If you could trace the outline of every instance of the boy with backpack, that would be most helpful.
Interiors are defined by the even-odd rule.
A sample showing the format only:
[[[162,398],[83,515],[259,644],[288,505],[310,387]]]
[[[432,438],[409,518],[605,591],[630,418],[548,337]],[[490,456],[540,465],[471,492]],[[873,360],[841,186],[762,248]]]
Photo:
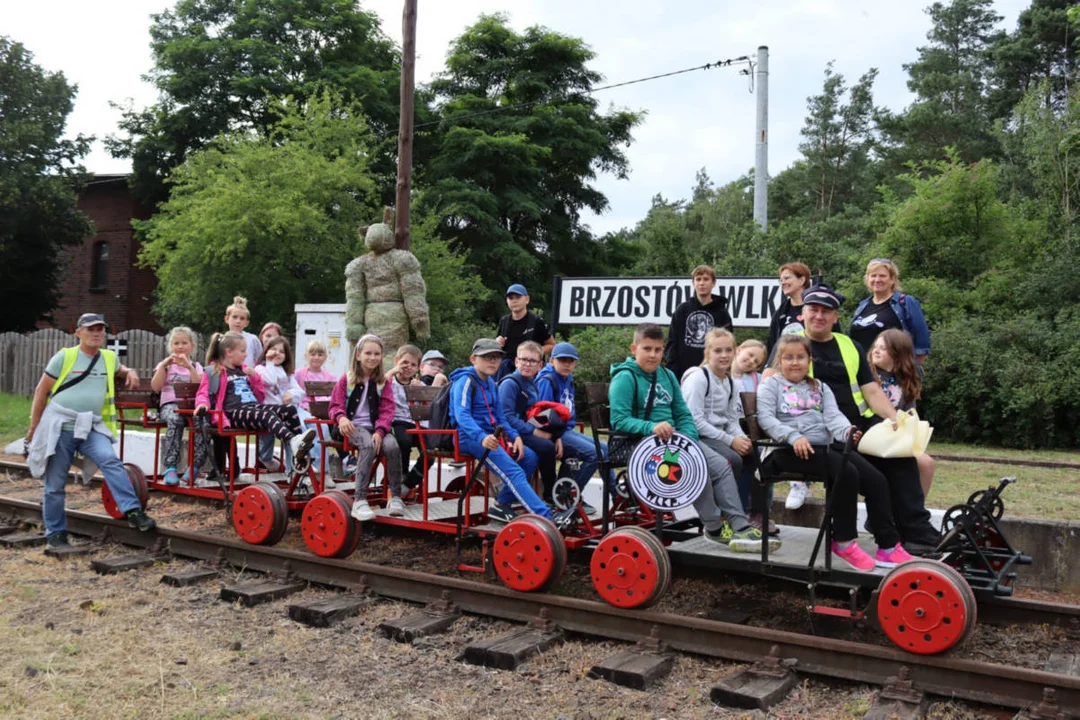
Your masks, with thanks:
[[[549,352],[555,342],[545,322],[534,313],[528,310],[529,300],[528,292],[522,284],[516,283],[508,287],[506,294],[506,303],[511,312],[499,319],[497,341],[506,355],[496,377],[496,382],[515,370],[514,362],[518,347],[522,342],[533,341],[542,346],[542,352]]]
[[[539,400],[559,403],[567,407],[571,415],[562,438],[563,458],[577,458],[582,462],[575,479],[582,492],[599,466],[599,460],[593,438],[576,430],[575,388],[573,374],[579,359],[578,352],[573,344],[564,341],[555,345],[551,352],[551,362],[541,370],[535,382]],[[609,469],[605,481],[609,491],[614,492],[614,479]],[[600,442],[600,450],[607,459],[607,443]]]
[[[660,365],[664,350],[664,331],[654,323],[643,323],[636,328],[630,350],[632,354],[626,361],[612,366],[612,380],[608,390],[612,431],[639,437],[654,434],[666,443],[677,430],[698,444],[706,458],[710,481],[693,505],[704,526],[706,539],[726,545],[735,552],[760,552],[763,536],[760,530],[752,527],[739,501],[737,490],[731,494],[724,480],[734,481],[728,461],[700,442],[694,419],[684,400],[678,381],[670,370]],[[779,541],[769,539],[770,550],[779,549]]]
[[[723,328],[733,332],[733,321],[727,309],[728,299],[722,295],[712,293],[716,283],[715,271],[709,265],[699,265],[691,271],[694,296],[678,306],[672,316],[667,343],[664,352],[665,366],[675,374],[676,379],[680,380],[687,369],[701,364],[703,359],[705,335],[713,328]]]
[[[449,421],[457,427],[460,449],[478,459],[486,457],[484,466],[503,483],[495,503],[489,508],[488,519],[507,523],[516,516],[512,508],[515,497],[529,511],[550,519],[551,511],[532,489],[529,480],[536,469],[538,461],[536,453],[525,446],[519,434],[508,422],[503,412],[494,378],[503,357],[503,348],[495,339],[481,338],[474,343],[470,358],[472,366],[455,370],[450,374]],[[432,410],[435,419],[437,397]]]

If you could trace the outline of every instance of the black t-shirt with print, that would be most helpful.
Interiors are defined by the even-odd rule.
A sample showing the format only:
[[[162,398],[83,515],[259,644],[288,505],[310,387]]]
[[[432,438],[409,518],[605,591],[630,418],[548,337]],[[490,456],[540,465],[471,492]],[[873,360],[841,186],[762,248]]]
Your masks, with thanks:
[[[534,313],[529,311],[519,320],[514,320],[510,314],[504,316],[499,320],[498,333],[507,339],[503,348],[505,358],[512,359],[516,357],[517,348],[521,343],[531,340],[543,346],[551,336],[550,332],[545,322]]]
[[[863,427],[865,419],[861,417],[852,395],[847,370],[843,360],[837,340],[834,337],[827,342],[811,341],[814,377],[826,383],[833,392],[839,409],[853,424]],[[857,384],[861,386],[875,381],[862,347],[856,342],[859,360],[859,365],[856,377]]]
[[[236,410],[247,404],[258,403],[248,377],[241,368],[226,368],[226,375],[227,386],[222,409],[227,412]]]
[[[864,348],[869,349],[878,335],[885,330],[893,328],[902,329],[902,325],[896,314],[891,307],[889,298],[885,302],[878,304],[869,302],[860,315],[853,318],[848,335],[856,342]]]

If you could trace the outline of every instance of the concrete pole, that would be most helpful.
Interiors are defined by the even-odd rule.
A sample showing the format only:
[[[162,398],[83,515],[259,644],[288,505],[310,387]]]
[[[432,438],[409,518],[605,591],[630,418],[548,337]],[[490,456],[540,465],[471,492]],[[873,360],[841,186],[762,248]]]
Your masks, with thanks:
[[[763,231],[767,229],[768,215],[768,103],[768,46],[759,46],[757,53],[757,62],[755,70],[756,111],[754,204],[753,211],[755,221]]]
[[[395,246],[399,249],[410,250],[410,228],[409,224],[413,144],[415,69],[415,45],[417,14],[417,0],[405,0],[403,12],[403,29],[402,62],[400,82],[400,111],[398,145],[398,161],[396,191],[396,205]]]

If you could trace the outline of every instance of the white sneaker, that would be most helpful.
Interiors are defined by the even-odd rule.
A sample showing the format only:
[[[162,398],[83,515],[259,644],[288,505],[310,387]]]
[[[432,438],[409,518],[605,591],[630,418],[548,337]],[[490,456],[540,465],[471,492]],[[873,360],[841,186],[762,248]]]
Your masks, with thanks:
[[[314,429],[310,429],[304,433],[295,436],[289,440],[290,447],[292,451],[294,462],[298,462],[305,457],[311,449],[316,433]]]
[[[369,504],[366,500],[359,500],[354,503],[351,513],[351,516],[358,521],[362,522],[369,521],[375,518],[375,513],[371,508]]]
[[[388,506],[388,515],[392,517],[400,517],[404,515],[405,510],[405,506],[402,500],[398,497],[391,497]]]
[[[807,498],[812,496],[811,488],[804,482],[794,481],[790,483],[790,490],[785,502],[785,508],[789,510],[795,510],[801,508],[804,504]]]

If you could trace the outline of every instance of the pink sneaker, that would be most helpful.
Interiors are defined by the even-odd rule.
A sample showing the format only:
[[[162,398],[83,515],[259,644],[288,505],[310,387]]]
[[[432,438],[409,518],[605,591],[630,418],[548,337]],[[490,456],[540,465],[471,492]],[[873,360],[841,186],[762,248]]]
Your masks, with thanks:
[[[875,565],[875,561],[853,540],[846,549],[841,549],[837,542],[833,541],[831,547],[832,552],[838,557],[843,560],[856,569],[864,571],[869,571],[874,569]]]
[[[888,549],[879,548],[876,553],[876,566],[884,568],[891,568],[914,559],[902,546],[899,542],[895,547]]]

